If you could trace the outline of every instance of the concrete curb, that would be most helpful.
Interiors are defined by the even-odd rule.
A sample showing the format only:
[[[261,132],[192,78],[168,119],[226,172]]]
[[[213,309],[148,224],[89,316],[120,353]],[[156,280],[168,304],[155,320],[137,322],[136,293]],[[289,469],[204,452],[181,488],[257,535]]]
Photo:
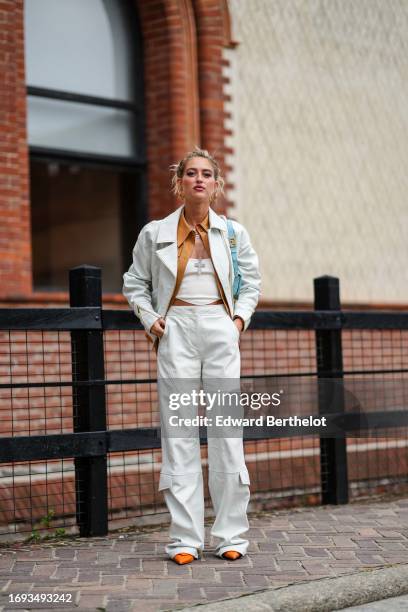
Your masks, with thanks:
[[[318,579],[288,586],[264,590],[250,595],[245,595],[208,604],[199,604],[181,609],[185,611],[197,612],[203,610],[210,612],[219,612],[236,611],[238,606],[244,608],[246,612],[253,612],[269,610],[273,612],[331,612],[351,606],[360,605],[400,595],[408,594],[408,563],[379,569],[370,569],[339,577]]]

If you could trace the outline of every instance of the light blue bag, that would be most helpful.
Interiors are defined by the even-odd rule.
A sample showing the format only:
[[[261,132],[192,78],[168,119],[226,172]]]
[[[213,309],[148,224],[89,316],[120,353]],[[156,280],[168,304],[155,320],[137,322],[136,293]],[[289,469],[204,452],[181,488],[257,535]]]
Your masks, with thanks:
[[[226,219],[228,232],[228,236],[230,247],[233,266],[234,277],[233,284],[233,295],[234,303],[238,299],[241,287],[242,277],[238,264],[237,249],[236,238],[235,233],[231,219]]]

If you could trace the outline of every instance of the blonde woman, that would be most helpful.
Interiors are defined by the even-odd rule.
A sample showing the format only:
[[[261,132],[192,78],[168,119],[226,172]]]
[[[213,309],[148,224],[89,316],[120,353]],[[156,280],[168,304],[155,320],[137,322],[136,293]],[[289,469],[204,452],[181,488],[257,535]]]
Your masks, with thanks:
[[[158,381],[195,381],[240,380],[239,336],[247,327],[258,302],[260,282],[257,256],[250,243],[247,231],[238,222],[233,222],[238,264],[242,279],[238,299],[233,298],[234,269],[226,219],[217,215],[211,207],[224,186],[218,162],[206,151],[197,147],[172,167],[174,191],[183,204],[164,219],[148,223],[141,231],[133,251],[133,263],[124,275],[124,295],[157,347]],[[162,422],[162,464],[159,488],[163,493],[171,517],[170,540],[165,552],[178,564],[185,564],[199,558],[204,546],[204,500],[199,438],[195,435],[163,435],[163,421],[168,419],[169,409],[168,395],[158,392]],[[211,534],[218,540],[216,555],[233,561],[247,553],[248,542],[243,536],[248,529],[247,508],[249,497],[249,478],[244,457],[242,437],[215,436],[208,439],[209,488],[216,516]]]

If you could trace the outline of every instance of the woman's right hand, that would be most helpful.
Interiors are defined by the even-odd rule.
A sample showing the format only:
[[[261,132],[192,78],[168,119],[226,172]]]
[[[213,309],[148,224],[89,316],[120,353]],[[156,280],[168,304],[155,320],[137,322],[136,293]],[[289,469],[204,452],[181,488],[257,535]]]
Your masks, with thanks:
[[[160,318],[155,321],[155,322],[150,329],[151,333],[159,338],[163,336],[165,328],[166,323],[164,319]]]

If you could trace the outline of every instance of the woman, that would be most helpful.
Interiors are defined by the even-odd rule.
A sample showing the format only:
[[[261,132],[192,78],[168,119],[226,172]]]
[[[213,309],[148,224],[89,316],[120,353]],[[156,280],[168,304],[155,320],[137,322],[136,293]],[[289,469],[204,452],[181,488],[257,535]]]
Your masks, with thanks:
[[[247,232],[240,224],[233,222],[238,263],[242,279],[239,298],[233,299],[234,269],[226,219],[215,214],[211,207],[224,186],[217,161],[206,151],[196,148],[173,167],[173,191],[184,204],[163,220],[150,222],[141,231],[133,251],[133,262],[125,276],[123,293],[157,348],[158,381],[172,381],[173,389],[189,380],[192,389],[197,387],[191,381],[200,381],[208,387],[220,380],[239,383],[240,371],[239,336],[246,329],[258,301],[260,282],[257,257],[250,243]],[[162,424],[162,465],[159,487],[163,492],[171,518],[170,535],[171,541],[166,548],[167,554],[179,565],[198,559],[204,546],[204,501],[199,438],[195,435],[163,434],[168,431],[169,395],[158,390]],[[208,439],[209,488],[216,516],[211,534],[219,539],[216,554],[227,559],[234,560],[246,554],[248,543],[241,535],[249,529],[246,512],[249,499],[249,478],[244,458],[242,437],[213,436]]]

